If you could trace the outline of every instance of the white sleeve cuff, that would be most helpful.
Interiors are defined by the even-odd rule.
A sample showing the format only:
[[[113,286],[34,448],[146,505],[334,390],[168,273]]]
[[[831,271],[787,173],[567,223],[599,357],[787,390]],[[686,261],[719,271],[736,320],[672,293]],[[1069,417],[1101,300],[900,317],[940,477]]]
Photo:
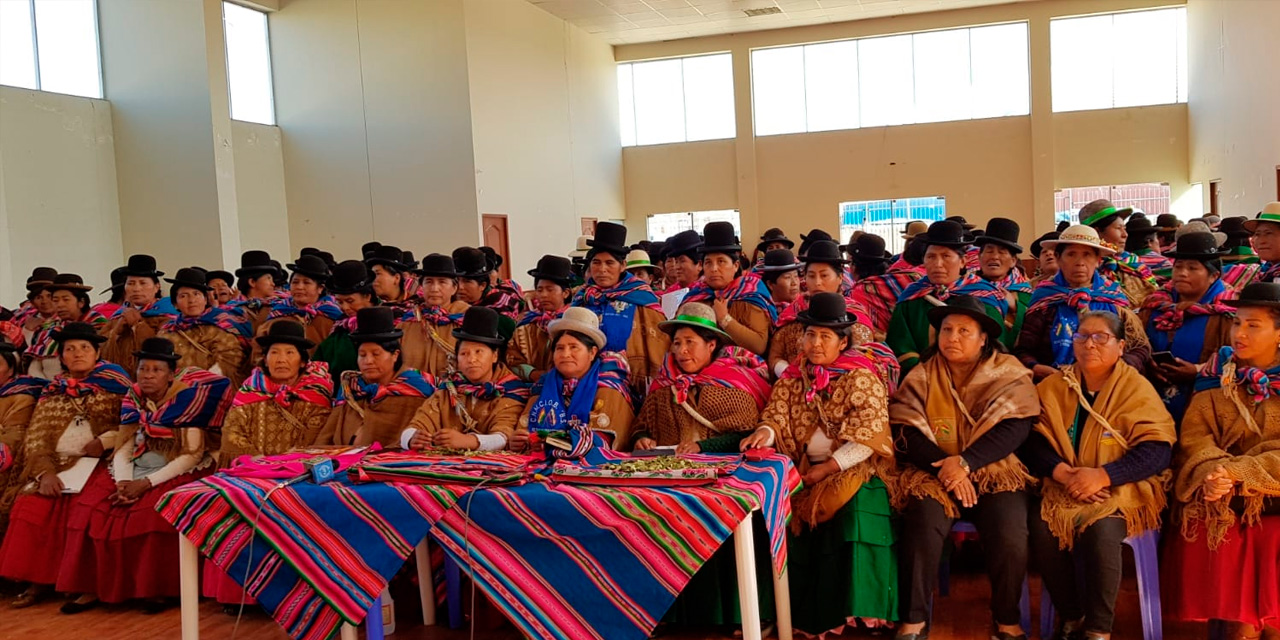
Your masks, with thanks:
[[[775,377],[780,379],[785,371],[789,366],[789,363],[785,360],[781,360],[775,365],[774,369]]]
[[[471,434],[476,437],[479,443],[479,450],[484,451],[493,451],[505,449],[507,444],[507,436],[501,433],[485,434],[477,434]]]
[[[776,440],[776,432],[770,425],[760,425],[757,429],[764,429],[768,431],[769,436],[767,441],[761,445],[764,448],[769,448],[774,447]]]
[[[873,452],[872,449],[860,443],[852,442],[843,445],[833,452],[832,457],[837,463],[841,471],[846,470],[868,459]]]
[[[410,428],[402,431],[399,442],[402,449],[410,449],[410,443],[412,439],[417,432],[417,429]]]

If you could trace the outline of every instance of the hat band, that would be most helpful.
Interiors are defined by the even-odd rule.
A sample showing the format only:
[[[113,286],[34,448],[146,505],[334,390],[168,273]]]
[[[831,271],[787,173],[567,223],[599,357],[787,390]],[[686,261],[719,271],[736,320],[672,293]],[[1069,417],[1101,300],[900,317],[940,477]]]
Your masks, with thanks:
[[[626,263],[626,268],[630,268],[638,266],[652,267],[653,265],[650,261],[640,260],[630,261]]]
[[[715,321],[709,319],[696,316],[686,315],[677,315],[673,320],[680,322],[700,325],[718,332],[722,330]]]
[[[1280,223],[1280,213],[1261,213],[1254,219],[1257,221],[1263,221],[1267,222]]]
[[[1103,209],[1095,213],[1084,220],[1081,223],[1085,225],[1091,225],[1107,217],[1116,213],[1118,211],[1114,206]]]

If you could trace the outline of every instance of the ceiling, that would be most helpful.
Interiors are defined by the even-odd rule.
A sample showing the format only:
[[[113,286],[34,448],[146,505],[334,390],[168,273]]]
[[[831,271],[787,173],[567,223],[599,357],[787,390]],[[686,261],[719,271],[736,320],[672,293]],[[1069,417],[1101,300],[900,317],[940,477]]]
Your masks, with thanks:
[[[614,45],[670,40],[711,35],[782,28],[1001,4],[1030,0],[529,0],[532,4]],[[748,15],[747,10],[756,13],[763,10],[763,15]]]

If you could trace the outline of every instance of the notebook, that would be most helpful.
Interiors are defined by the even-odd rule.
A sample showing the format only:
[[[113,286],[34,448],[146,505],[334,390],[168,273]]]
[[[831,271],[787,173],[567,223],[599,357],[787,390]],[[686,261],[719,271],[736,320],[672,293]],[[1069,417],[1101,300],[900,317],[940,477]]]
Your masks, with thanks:
[[[78,494],[83,490],[88,481],[91,474],[99,463],[99,459],[85,456],[79,458],[73,466],[57,475],[64,485],[63,494]]]

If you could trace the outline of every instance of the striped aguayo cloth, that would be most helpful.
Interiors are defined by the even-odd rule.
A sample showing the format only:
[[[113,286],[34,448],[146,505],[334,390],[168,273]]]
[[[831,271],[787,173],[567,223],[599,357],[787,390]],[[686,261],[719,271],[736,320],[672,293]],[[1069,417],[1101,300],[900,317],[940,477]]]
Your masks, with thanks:
[[[218,566],[239,582],[251,567],[246,591],[263,605],[291,637],[301,640],[330,639],[343,622],[358,623],[418,542],[429,532],[523,632],[533,638],[645,639],[685,585],[751,511],[759,507],[766,520],[776,572],[786,565],[785,538],[792,494],[801,482],[789,459],[775,455],[743,461],[716,485],[702,487],[592,486],[546,483],[544,474],[527,473],[528,484],[501,484],[529,458],[509,455],[425,456],[402,451],[367,455],[362,465],[381,481],[353,484],[346,478],[324,485],[301,483],[275,492],[264,509],[263,498],[276,481],[216,474],[166,494],[156,509]],[[581,465],[625,459],[625,454],[596,450]],[[256,516],[258,533],[250,568],[249,545]],[[725,461],[725,456],[692,456],[699,461]],[[495,484],[476,480],[477,476],[495,477]]]

